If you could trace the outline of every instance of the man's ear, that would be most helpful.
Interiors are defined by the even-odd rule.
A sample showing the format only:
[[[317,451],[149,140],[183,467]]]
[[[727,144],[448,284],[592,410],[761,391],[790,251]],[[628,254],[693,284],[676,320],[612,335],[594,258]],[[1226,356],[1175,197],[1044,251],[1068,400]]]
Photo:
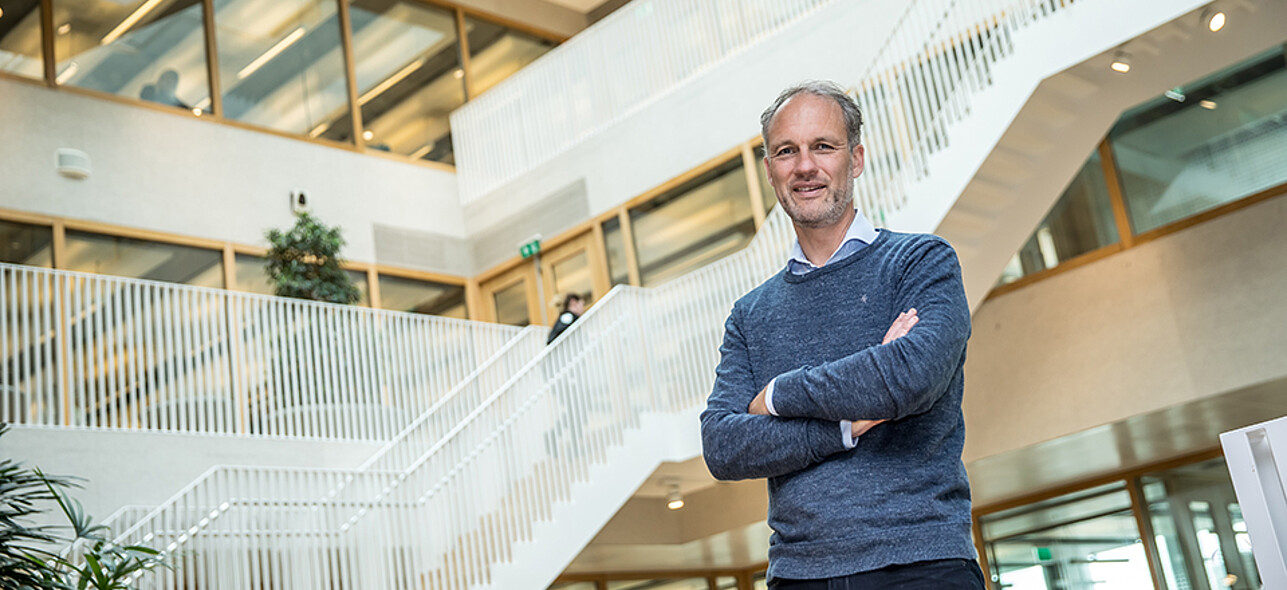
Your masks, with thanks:
[[[852,148],[851,155],[853,163],[853,171],[851,177],[856,179],[863,171],[865,167],[865,148],[861,143]]]

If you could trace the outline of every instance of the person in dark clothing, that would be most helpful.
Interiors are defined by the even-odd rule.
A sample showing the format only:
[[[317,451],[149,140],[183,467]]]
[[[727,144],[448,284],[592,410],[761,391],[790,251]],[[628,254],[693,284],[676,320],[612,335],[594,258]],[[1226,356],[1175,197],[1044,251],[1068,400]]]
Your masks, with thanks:
[[[585,312],[586,297],[576,293],[569,293],[560,296],[563,301],[556,301],[556,306],[560,308],[560,313],[547,338],[547,344],[551,343],[578,319]]]

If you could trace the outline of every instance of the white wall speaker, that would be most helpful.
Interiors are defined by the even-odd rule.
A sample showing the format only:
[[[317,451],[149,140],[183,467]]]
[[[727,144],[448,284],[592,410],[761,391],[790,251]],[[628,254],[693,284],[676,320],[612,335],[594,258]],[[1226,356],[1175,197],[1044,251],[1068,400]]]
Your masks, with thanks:
[[[304,213],[310,211],[310,205],[309,198],[304,189],[297,189],[292,190],[290,194],[292,211],[296,214]]]
[[[65,177],[75,179],[83,179],[88,177],[91,171],[90,164],[90,159],[87,153],[79,150],[68,148],[60,148],[56,150],[56,169],[59,174]]]

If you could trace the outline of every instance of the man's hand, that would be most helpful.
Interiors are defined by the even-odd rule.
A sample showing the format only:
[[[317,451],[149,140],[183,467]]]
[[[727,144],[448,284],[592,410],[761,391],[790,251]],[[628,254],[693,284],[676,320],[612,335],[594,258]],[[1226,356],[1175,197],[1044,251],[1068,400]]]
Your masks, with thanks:
[[[757,395],[748,406],[748,413],[755,415],[770,415],[765,401],[768,387],[767,384]]]
[[[887,344],[907,334],[918,321],[917,311],[914,307],[905,312],[901,313],[891,325],[883,339],[882,344]],[[748,405],[748,413],[755,415],[770,415],[765,400],[767,393],[767,384]],[[858,420],[853,422],[853,436],[858,436],[885,420]]]
[[[855,440],[873,427],[888,420],[859,420],[851,422],[851,430],[852,436]]]
[[[908,311],[900,314],[891,325],[883,339],[882,345],[887,344],[906,335],[910,330],[918,321],[917,311],[914,307]]]

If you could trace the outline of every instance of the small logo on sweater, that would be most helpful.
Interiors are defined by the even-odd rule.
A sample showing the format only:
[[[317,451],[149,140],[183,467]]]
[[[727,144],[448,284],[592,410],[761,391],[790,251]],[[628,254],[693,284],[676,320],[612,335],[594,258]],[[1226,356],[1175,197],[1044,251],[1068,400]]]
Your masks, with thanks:
[[[861,303],[866,304],[867,302],[867,295],[865,294],[864,293],[861,297]]]

